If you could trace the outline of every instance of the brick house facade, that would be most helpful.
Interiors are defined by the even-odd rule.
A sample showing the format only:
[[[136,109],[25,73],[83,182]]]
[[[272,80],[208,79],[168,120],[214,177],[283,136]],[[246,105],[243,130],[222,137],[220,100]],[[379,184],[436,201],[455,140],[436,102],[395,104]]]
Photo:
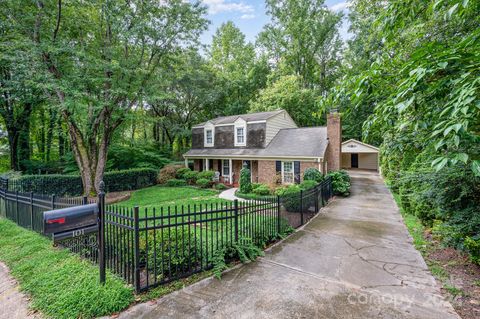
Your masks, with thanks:
[[[183,155],[188,166],[188,160],[193,160],[193,168],[198,171],[205,170],[213,170],[219,173],[221,181],[227,184],[238,185],[241,167],[250,167],[252,182],[269,184],[274,183],[278,180],[282,183],[298,183],[303,181],[303,174],[307,168],[316,168],[323,173],[341,168],[341,123],[340,114],[335,112],[328,114],[326,127],[320,127],[298,128],[286,111],[282,110],[225,117],[217,118],[197,125],[192,128],[192,149]]]

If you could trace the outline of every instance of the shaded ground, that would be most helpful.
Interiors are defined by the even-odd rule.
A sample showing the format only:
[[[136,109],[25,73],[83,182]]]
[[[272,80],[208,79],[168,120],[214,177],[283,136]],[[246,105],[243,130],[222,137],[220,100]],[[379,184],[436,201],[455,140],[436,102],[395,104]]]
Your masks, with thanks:
[[[39,315],[35,316],[29,312],[28,307],[28,300],[26,296],[22,293],[19,290],[17,282],[10,276],[9,271],[6,265],[0,262],[0,319],[20,319],[39,318]]]
[[[229,318],[378,318],[458,318],[450,304],[444,300],[420,253],[414,249],[411,239],[391,195],[377,174],[358,172],[353,173],[352,195],[347,198],[336,199],[305,227],[266,253],[265,257],[256,262],[236,268],[224,275],[222,280],[208,279],[149,303],[139,304],[121,314],[119,318]]]
[[[432,242],[436,247],[430,250],[427,257],[431,266],[441,270],[436,272],[436,276],[443,286],[442,291],[444,294],[451,297],[454,308],[463,319],[471,319],[480,318],[480,266],[476,265],[469,261],[468,256],[450,247],[446,248],[440,247],[438,243]]]

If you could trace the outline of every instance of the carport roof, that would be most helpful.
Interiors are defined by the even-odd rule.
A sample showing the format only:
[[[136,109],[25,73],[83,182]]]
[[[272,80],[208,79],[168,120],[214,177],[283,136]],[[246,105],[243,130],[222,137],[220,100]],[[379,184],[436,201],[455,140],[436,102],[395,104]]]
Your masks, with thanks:
[[[380,149],[372,145],[364,143],[354,139],[350,139],[342,143],[342,153],[378,153]]]

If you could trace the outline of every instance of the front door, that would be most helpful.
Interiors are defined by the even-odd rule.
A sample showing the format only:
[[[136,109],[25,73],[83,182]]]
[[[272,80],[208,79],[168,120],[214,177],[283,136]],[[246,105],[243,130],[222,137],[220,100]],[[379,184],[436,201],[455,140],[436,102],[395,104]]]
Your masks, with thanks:
[[[351,156],[351,167],[354,168],[358,168],[358,154],[354,153],[352,153]]]

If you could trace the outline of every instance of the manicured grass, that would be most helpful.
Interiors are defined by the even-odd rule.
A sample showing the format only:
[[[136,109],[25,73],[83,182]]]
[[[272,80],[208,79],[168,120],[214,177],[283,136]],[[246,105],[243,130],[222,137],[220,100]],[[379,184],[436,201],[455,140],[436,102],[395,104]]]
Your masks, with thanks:
[[[107,272],[106,284],[102,286],[99,282],[99,274],[98,267],[73,255],[66,250],[53,247],[52,241],[36,233],[24,229],[5,219],[0,218],[0,260],[6,263],[12,274],[18,281],[22,290],[31,296],[31,307],[35,310],[41,311],[46,317],[59,318],[92,318],[117,312],[125,308],[135,300],[131,288],[127,287],[123,281]]]
[[[118,203],[120,206],[131,207],[138,206],[141,208],[148,208],[155,207],[155,208],[171,206],[191,205],[193,207],[194,204],[200,204],[204,205],[207,204],[224,203],[228,201],[226,200],[218,198],[219,191],[211,189],[202,189],[191,187],[175,187],[153,186],[154,187],[145,188],[134,192],[129,200]]]

